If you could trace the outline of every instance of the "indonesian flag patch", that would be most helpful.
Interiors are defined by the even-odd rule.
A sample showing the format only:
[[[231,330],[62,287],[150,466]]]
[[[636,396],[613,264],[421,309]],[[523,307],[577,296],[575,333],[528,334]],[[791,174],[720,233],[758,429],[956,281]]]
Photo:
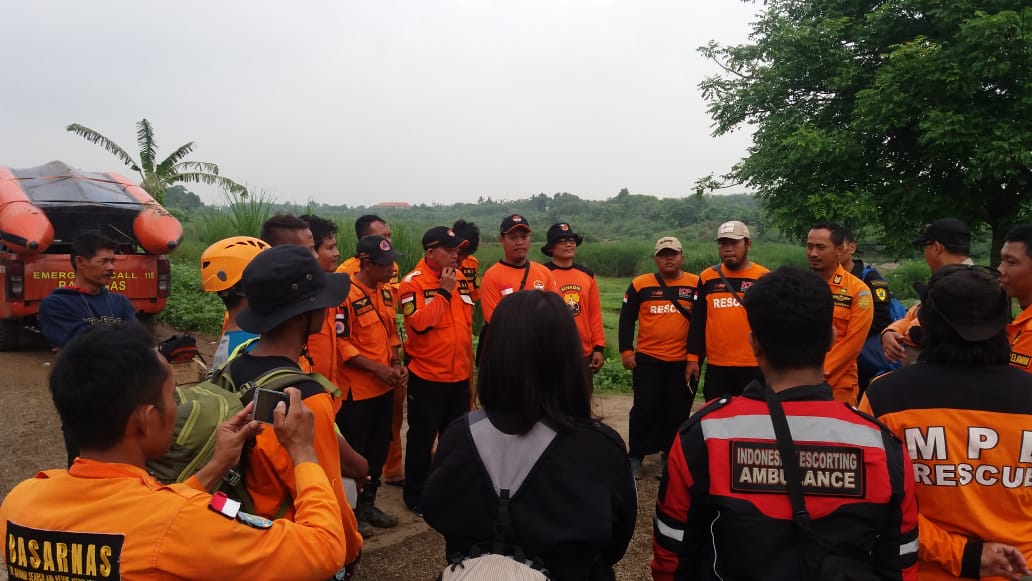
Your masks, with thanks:
[[[216,491],[213,495],[208,508],[231,519],[235,519],[240,511],[241,506],[240,502],[229,498],[224,492]]]

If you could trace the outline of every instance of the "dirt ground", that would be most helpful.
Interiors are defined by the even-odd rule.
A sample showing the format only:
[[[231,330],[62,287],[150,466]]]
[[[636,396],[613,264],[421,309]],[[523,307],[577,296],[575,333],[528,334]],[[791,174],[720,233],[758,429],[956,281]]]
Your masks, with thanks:
[[[58,421],[47,390],[47,380],[53,356],[44,346],[39,346],[13,352],[0,352],[0,409],[5,410],[0,428],[0,449],[4,450],[0,467],[0,499],[20,481],[30,477],[39,470],[65,466],[65,454]],[[396,529],[378,529],[377,535],[367,540],[359,570],[361,580],[433,580],[444,566],[444,539],[405,507],[401,499],[401,489],[394,486],[382,486],[377,505],[400,518],[401,523]],[[639,503],[637,529],[625,557],[617,566],[617,578],[621,580],[650,579],[649,563],[651,559],[652,513],[657,491],[658,455],[646,459],[643,479],[638,482]],[[594,412],[626,438],[628,413],[631,402],[630,396],[603,396],[594,401]],[[210,339],[199,338],[199,347],[210,356],[215,344]],[[159,336],[169,334],[171,329],[159,329]],[[6,579],[4,568],[0,568],[0,581]]]

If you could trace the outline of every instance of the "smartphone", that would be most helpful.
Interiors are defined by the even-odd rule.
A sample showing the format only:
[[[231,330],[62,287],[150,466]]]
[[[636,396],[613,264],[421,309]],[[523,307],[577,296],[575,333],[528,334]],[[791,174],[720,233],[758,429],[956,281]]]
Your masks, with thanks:
[[[273,424],[273,412],[276,406],[280,401],[284,402],[289,410],[289,397],[286,393],[259,388],[256,388],[254,395],[254,406],[252,412],[252,419],[269,424]]]

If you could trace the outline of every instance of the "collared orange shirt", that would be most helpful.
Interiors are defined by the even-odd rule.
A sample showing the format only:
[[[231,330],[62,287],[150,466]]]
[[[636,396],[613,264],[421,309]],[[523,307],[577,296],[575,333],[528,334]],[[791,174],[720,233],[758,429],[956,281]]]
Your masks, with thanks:
[[[470,285],[470,297],[477,302],[480,298],[479,288],[480,284],[479,261],[476,256],[470,255],[460,262],[459,269]]]
[[[356,257],[350,257],[341,263],[334,272],[339,273],[345,273],[352,277],[360,271],[360,260]],[[397,305],[397,292],[400,286],[399,279],[399,268],[396,261],[394,267],[393,276],[387,284],[388,287],[394,295],[395,301]]]
[[[421,258],[415,269],[402,279],[400,291],[401,305],[406,332],[405,353],[411,358],[408,366],[411,372],[421,378],[432,381],[450,383],[470,379],[472,371],[472,311],[473,301],[470,295],[470,285],[461,272],[456,272],[457,286],[451,294],[442,289],[438,273]]]
[[[1011,345],[1010,364],[1026,372],[1032,373],[1032,307],[1026,307],[1007,327],[1007,332]]]
[[[543,265],[528,259],[524,266],[515,266],[503,261],[498,262],[487,269],[482,278],[480,288],[481,306],[485,322],[489,323],[494,310],[502,299],[507,295],[524,290],[539,290],[559,292],[550,271]]]
[[[870,289],[863,281],[851,274],[839,265],[828,283],[834,300],[833,323],[836,330],[836,336],[832,345],[825,357],[824,366],[828,384],[832,386],[835,400],[856,404],[859,389],[857,359],[867,338],[874,316],[873,301]]]
[[[336,326],[340,385],[345,399],[350,395],[353,400],[369,399],[389,392],[394,387],[380,381],[373,373],[348,365],[348,361],[359,355],[382,365],[389,366],[396,355],[401,343],[395,319],[395,304],[392,292],[385,284],[379,283],[374,288],[366,287],[356,277],[352,277],[349,294],[340,307]]]
[[[183,484],[162,485],[140,467],[78,458],[68,470],[44,471],[16,486],[0,505],[0,533],[10,578],[31,578],[34,573],[87,580],[102,579],[328,579],[345,563],[345,539],[334,494],[319,464],[303,463],[288,468],[296,487],[294,523],[284,518],[268,523],[268,528],[253,527],[208,509],[212,496]]]

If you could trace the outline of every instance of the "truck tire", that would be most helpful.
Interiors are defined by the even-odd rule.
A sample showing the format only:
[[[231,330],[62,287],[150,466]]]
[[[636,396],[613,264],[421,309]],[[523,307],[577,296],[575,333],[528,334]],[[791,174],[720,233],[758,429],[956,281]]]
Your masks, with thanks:
[[[22,331],[19,321],[5,320],[0,320],[0,351],[9,351],[17,348]]]

